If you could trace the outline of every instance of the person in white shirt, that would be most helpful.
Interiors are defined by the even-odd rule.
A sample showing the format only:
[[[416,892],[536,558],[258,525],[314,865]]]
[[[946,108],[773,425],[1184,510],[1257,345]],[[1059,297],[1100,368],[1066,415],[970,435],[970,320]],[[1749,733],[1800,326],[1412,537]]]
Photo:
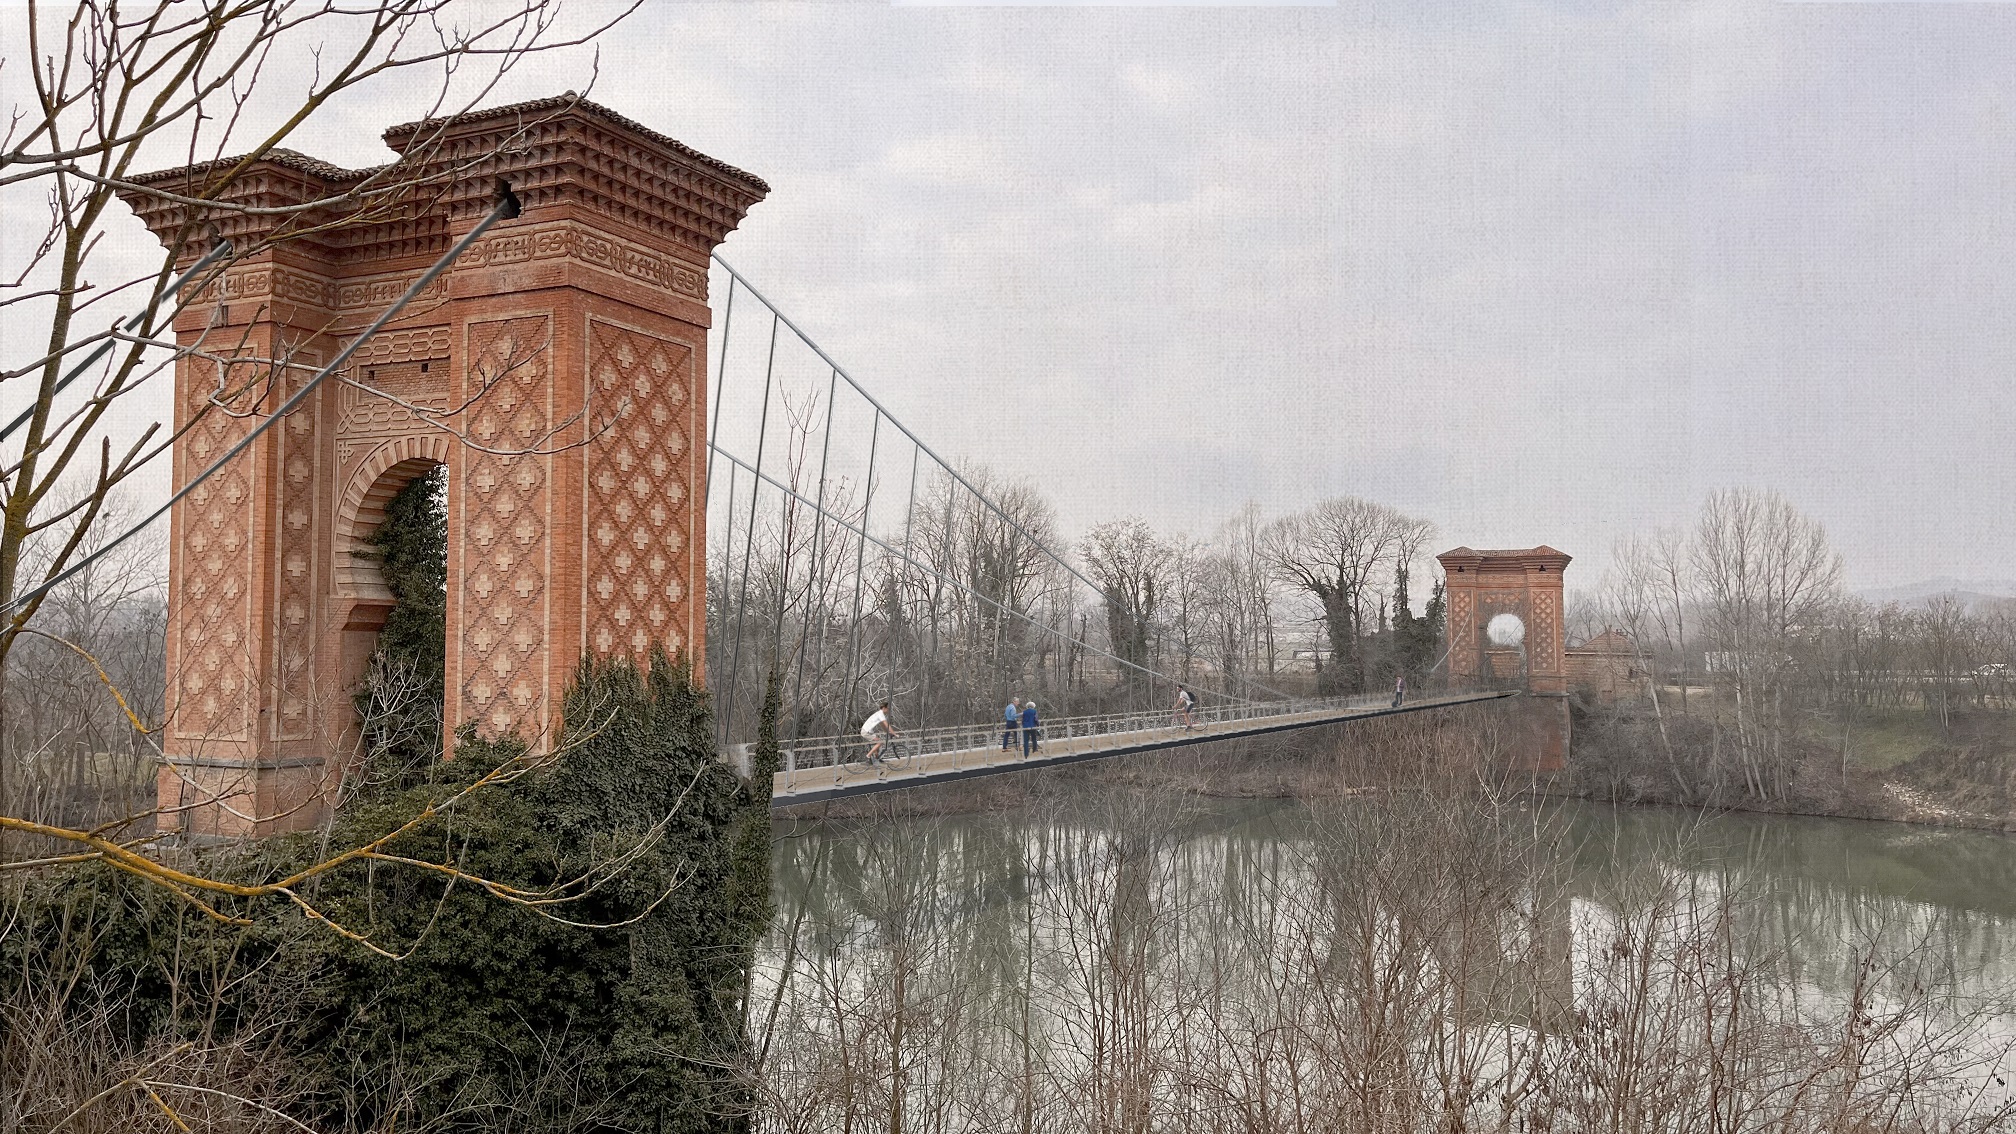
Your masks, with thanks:
[[[1196,728],[1191,712],[1195,702],[1193,695],[1184,686],[1179,686],[1179,691],[1174,706],[1174,722],[1187,731]]]
[[[863,738],[875,741],[863,759],[871,765],[881,762],[879,755],[887,740],[901,734],[894,727],[889,715],[890,705],[886,700],[880,704],[877,711],[864,721],[861,728]]]

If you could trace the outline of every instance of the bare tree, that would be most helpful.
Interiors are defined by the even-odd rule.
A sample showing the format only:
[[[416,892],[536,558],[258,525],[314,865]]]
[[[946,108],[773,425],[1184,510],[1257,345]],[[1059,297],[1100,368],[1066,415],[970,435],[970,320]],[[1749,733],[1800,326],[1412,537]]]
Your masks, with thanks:
[[[1647,695],[1657,721],[1662,747],[1679,783],[1677,759],[1666,720],[1666,690],[1669,684],[1678,685],[1678,713],[1688,714],[1691,657],[1688,624],[1690,612],[1698,613],[1703,600],[1697,592],[1693,547],[1688,530],[1664,526],[1647,534],[1624,537],[1613,547],[1613,569],[1605,585],[1604,608],[1608,617],[1630,637],[1635,665],[1645,674]]]
[[[1205,648],[1208,622],[1207,609],[1208,577],[1211,553],[1209,547],[1179,533],[1167,541],[1169,574],[1169,588],[1166,595],[1166,613],[1162,629],[1166,645],[1162,653],[1164,657],[1172,657],[1175,670],[1187,681],[1195,679],[1195,668]]]
[[[1975,621],[1956,596],[1948,594],[1931,597],[1917,617],[1921,698],[1928,712],[1936,715],[1942,730],[1951,728],[1952,694],[1976,663]]]
[[[1776,493],[1727,489],[1710,496],[1696,526],[1690,561],[1700,584],[1706,634],[1731,665],[1734,727],[1750,789],[1765,800],[1783,794],[1787,772],[1782,724],[1784,687],[1793,658],[1787,647],[1794,637],[1814,630],[1838,594],[1842,564],[1818,522],[1802,514]]]
[[[164,715],[163,651],[166,595],[159,533],[148,533],[102,557],[52,591],[38,618],[6,660],[7,676],[0,688],[0,722],[7,731],[0,744],[16,755],[14,805],[21,816],[39,821],[89,826],[145,810],[154,788],[152,731]],[[124,492],[104,509],[109,525],[125,522],[135,513]],[[28,560],[33,565],[47,549],[31,543]],[[96,551],[96,532],[84,549]]]
[[[1330,692],[1363,692],[1367,675],[1361,641],[1368,618],[1381,598],[1379,586],[1394,575],[1394,567],[1410,564],[1436,528],[1390,507],[1354,497],[1338,497],[1278,520],[1263,532],[1262,550],[1270,566],[1283,581],[1307,592],[1320,604],[1322,621],[1331,649],[1331,665],[1318,687]]]
[[[1135,517],[1104,522],[1092,528],[1080,543],[1080,554],[1102,590],[1107,636],[1114,653],[1132,665],[1144,669],[1153,669],[1154,628],[1173,583],[1172,552],[1145,521]]]
[[[1257,505],[1249,503],[1221,527],[1203,564],[1203,594],[1212,652],[1227,682],[1246,684],[1249,693],[1254,678],[1273,679],[1277,662],[1275,615],[1275,579],[1263,555],[1262,534],[1265,526]]]

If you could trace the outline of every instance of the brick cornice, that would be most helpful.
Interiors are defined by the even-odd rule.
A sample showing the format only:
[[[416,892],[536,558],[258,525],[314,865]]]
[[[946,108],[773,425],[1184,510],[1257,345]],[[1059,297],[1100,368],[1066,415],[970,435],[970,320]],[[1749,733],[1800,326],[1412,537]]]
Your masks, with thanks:
[[[588,101],[570,95],[394,127],[384,137],[400,158],[388,165],[350,171],[292,151],[273,150],[234,174],[242,159],[224,159],[142,175],[121,196],[166,244],[188,228],[201,230],[181,251],[190,258],[206,250],[210,228],[244,246],[275,236],[306,244],[340,275],[346,263],[438,254],[493,202],[498,181],[510,183],[530,222],[583,211],[599,214],[699,265],[769,190],[762,180]],[[206,197],[253,208],[288,209],[323,200],[329,204],[290,215],[250,215],[227,208],[204,209],[168,199],[162,193]]]
[[[1519,573],[1551,570],[1558,575],[1573,560],[1571,556],[1545,545],[1533,548],[1520,550],[1476,550],[1462,546],[1440,554],[1435,558],[1444,566],[1445,574],[1462,571],[1473,573]]]

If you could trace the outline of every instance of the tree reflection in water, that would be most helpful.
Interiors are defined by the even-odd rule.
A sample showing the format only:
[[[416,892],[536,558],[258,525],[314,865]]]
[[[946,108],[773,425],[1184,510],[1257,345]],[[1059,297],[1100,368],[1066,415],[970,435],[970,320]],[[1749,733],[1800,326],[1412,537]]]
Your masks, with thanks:
[[[768,1128],[779,1130],[1478,1131],[1992,1130],[2011,1125],[2012,960],[1999,947],[2016,899],[1987,885],[2016,868],[2016,844],[1998,836],[1835,821],[1509,803],[1478,795],[1411,793],[1318,806],[1222,801],[1125,789],[1042,800],[1008,814],[778,826],[778,916],[752,1004]]]

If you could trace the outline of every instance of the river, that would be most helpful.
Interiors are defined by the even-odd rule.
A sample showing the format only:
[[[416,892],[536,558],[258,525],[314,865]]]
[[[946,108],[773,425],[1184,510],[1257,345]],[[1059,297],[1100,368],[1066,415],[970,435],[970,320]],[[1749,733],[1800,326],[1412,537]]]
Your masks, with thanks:
[[[756,1029],[778,1113],[838,1125],[907,1112],[906,1129],[995,1129],[1006,1107],[1030,1126],[1225,1128],[1234,1113],[1255,1129],[1333,1123],[1490,1129],[1480,1116],[1516,1112],[1529,1129],[1587,1129],[1620,1123],[1618,1105],[1711,1116],[1707,1130],[1776,1122],[1788,1130],[1905,1115],[1905,1129],[2004,1129],[2012,1070],[2016,840],[1996,834],[1859,821],[1609,806],[1365,799],[1320,805],[1112,792],[1056,796],[1001,813],[776,825],[777,927],[759,959]],[[1678,1118],[1643,1128],[1693,1129]]]

